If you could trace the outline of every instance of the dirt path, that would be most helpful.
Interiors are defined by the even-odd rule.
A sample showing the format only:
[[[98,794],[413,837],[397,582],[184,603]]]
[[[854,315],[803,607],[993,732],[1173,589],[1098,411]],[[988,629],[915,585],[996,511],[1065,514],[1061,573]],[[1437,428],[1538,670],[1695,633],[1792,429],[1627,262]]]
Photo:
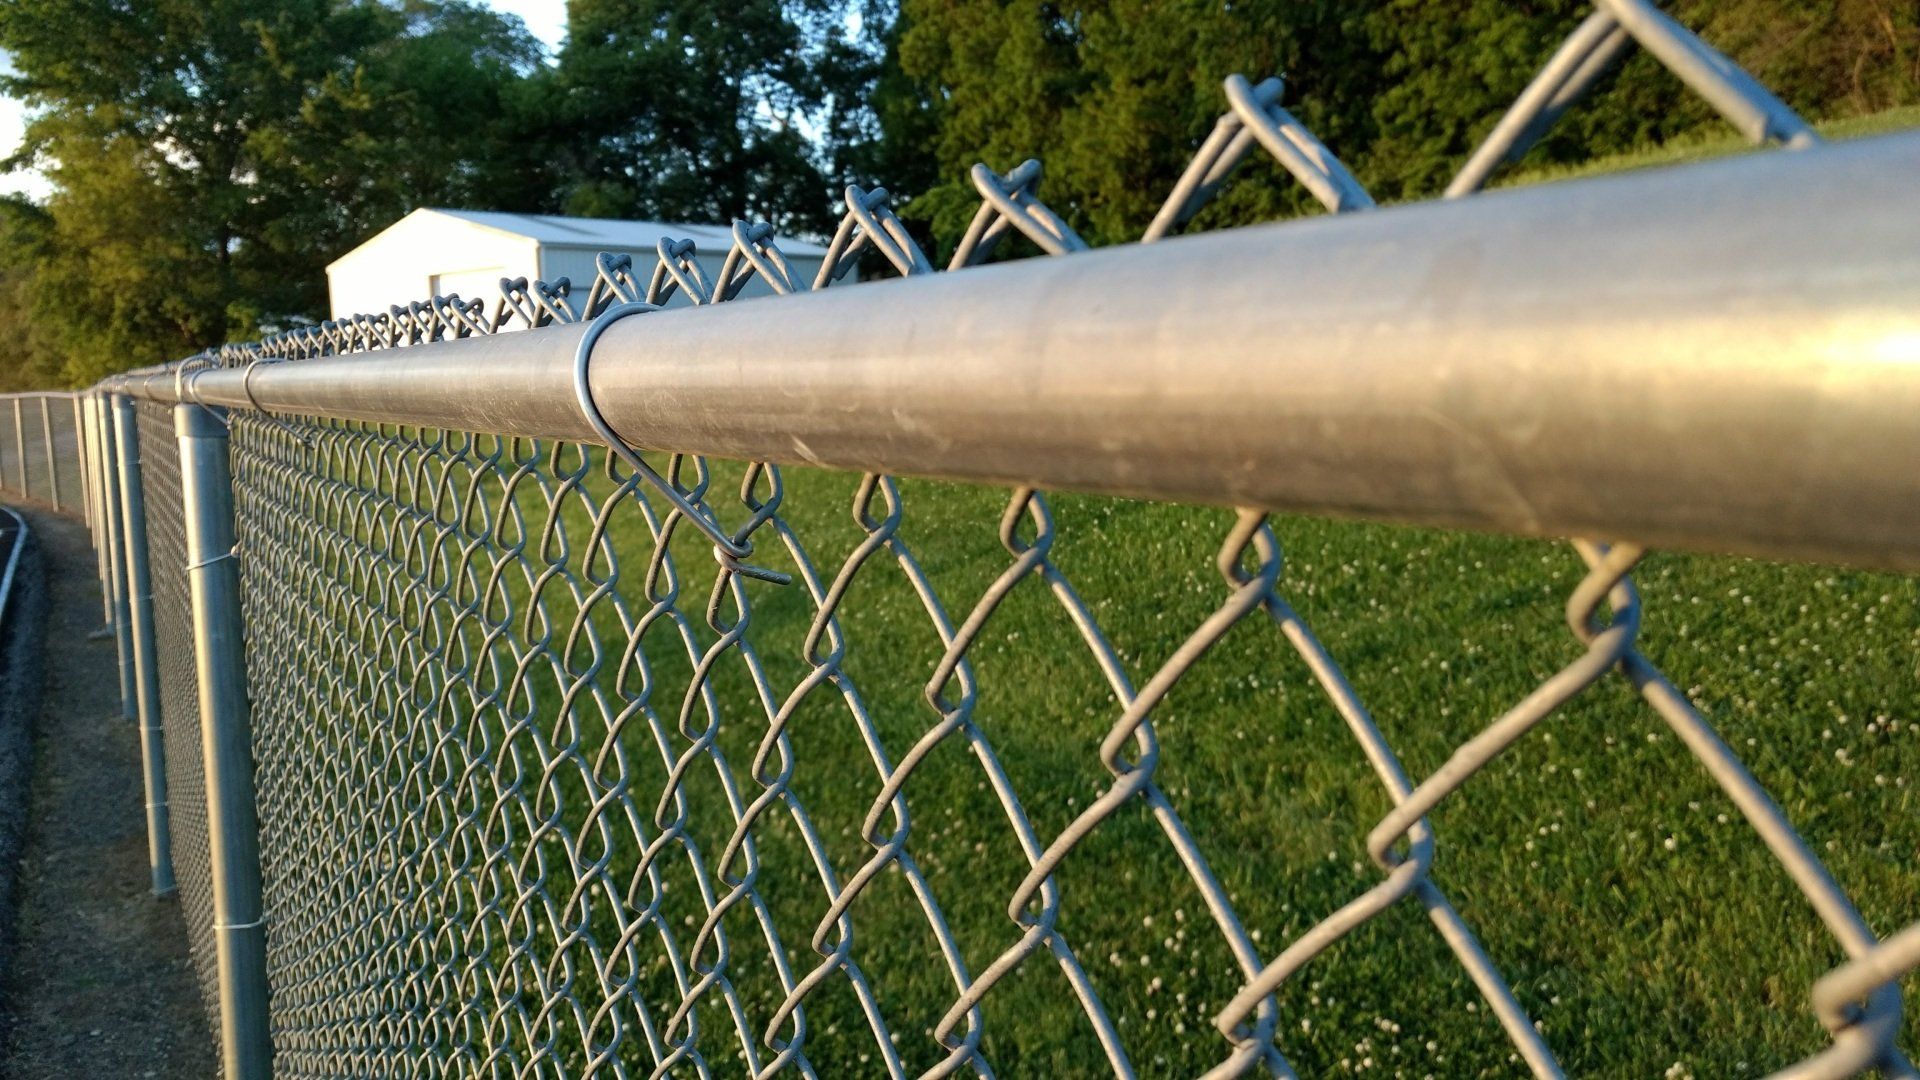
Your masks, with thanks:
[[[82,525],[39,512],[30,516],[45,566],[46,606],[43,697],[34,734],[34,771],[25,845],[19,868],[17,932],[0,1006],[6,1037],[0,1047],[0,1077],[25,1080],[79,1077],[208,1078],[219,1072],[187,952],[187,939],[177,899],[157,900],[150,895],[138,751],[134,727],[119,716],[116,648],[110,639],[90,639],[102,616],[94,560]]]

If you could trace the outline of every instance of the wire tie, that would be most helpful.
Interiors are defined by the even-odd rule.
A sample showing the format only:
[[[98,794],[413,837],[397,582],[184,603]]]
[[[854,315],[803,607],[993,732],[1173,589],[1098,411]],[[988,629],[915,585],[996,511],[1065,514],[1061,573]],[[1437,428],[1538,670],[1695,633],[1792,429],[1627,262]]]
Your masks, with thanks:
[[[183,362],[175,371],[175,382],[176,398],[185,398],[213,417],[227,430],[231,433],[231,421],[222,411],[211,408],[204,403],[197,388],[197,377],[207,370],[218,368],[220,363],[212,356],[203,354]]]
[[[282,419],[265,410],[260,404],[251,389],[250,381],[255,368],[264,363],[278,363],[284,361],[280,358],[268,358],[261,356],[254,356],[245,367],[242,383],[243,393],[252,408],[271,424],[298,440],[302,446],[311,449],[313,444],[307,436]]]
[[[753,552],[752,544],[729,537],[716,521],[691,503],[667,480],[644,461],[636,450],[615,433],[593,398],[589,376],[593,347],[605,330],[621,318],[659,310],[658,306],[642,302],[627,302],[612,305],[591,321],[578,346],[574,367],[574,387],[583,416],[604,442],[621,460],[650,483],[667,501],[715,544],[724,567],[747,577],[779,584],[790,584],[790,575],[744,562]]]
[[[231,549],[224,553],[194,562],[188,563],[184,569],[189,572],[209,566],[224,560],[235,559],[239,557],[241,546],[237,541]]]

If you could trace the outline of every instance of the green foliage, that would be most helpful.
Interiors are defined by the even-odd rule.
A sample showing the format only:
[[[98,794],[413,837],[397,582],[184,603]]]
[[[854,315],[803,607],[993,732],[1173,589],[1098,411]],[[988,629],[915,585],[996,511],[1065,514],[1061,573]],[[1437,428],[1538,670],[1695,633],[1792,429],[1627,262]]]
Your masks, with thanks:
[[[36,262],[36,319],[64,356],[65,378],[78,383],[133,365],[171,358],[316,314],[325,306],[324,263],[414,205],[491,203],[504,161],[492,151],[514,119],[513,91],[538,52],[519,25],[457,0],[333,3],[322,0],[157,0],[134,5],[23,0],[0,9],[0,40],[19,73],[0,87],[37,108],[20,160],[42,162],[54,184],[50,239]]]
[[[864,90],[877,74],[878,60],[845,26],[858,9],[843,0],[747,0],[727,6],[723,18],[707,0],[570,0],[567,41],[555,68],[534,79],[551,122],[542,134],[555,203],[566,212],[590,216],[726,222],[736,219],[769,219],[784,230],[819,231],[832,225],[830,168],[840,159],[811,136],[817,127],[833,149],[852,153],[877,134],[862,122]]]
[[[1004,170],[1033,155],[1046,162],[1043,196],[1096,244],[1135,239],[1223,109],[1222,78],[1285,73],[1287,106],[1386,201],[1434,194],[1590,6],[1583,0],[1467,0],[1443,9],[1415,0],[740,0],[570,0],[567,44],[550,64],[517,21],[464,0],[20,0],[0,7],[0,42],[19,73],[0,85],[35,109],[25,148],[10,164],[42,166],[56,188],[31,236],[0,251],[8,318],[32,328],[8,341],[15,370],[73,384],[324,315],[324,264],[418,205],[687,220],[769,219],[789,235],[829,231],[844,183],[887,186],[935,253],[956,241],[978,201],[966,173],[979,160]],[[1920,100],[1920,10],[1888,0],[1676,0],[1668,8],[1811,117],[1853,117]],[[1649,56],[1630,55],[1536,147],[1524,168],[1564,171],[1596,158],[1691,142],[1723,127]],[[1256,155],[1191,227],[1198,230],[1316,211],[1301,189]]]
[[[1434,195],[1591,6],[1580,0],[1473,0],[1440,10],[1421,0],[1371,0],[1363,3],[1254,0],[1226,5],[1191,0],[1090,0],[1042,4],[979,0],[904,0],[895,35],[901,71],[875,105],[890,138],[923,140],[937,160],[939,181],[906,211],[950,247],[977,201],[964,177],[976,160],[1003,170],[1032,155],[1047,165],[1044,196],[1095,244],[1136,239],[1225,105],[1219,85],[1227,74],[1286,75],[1286,104],[1382,200]],[[1879,0],[1678,0],[1669,12],[1730,54],[1800,111],[1815,117],[1856,115],[1920,100],[1920,11]],[[1644,148],[1714,125],[1714,114],[1650,57],[1636,51],[1555,127],[1528,161],[1556,165]],[[1270,219],[1311,209],[1303,194],[1275,169],[1246,167],[1195,225],[1200,228]]]
[[[569,44],[551,65],[518,22],[465,0],[163,0],[133,4],[25,0],[0,9],[0,42],[20,74],[0,86],[36,109],[24,150],[9,164],[42,166],[55,186],[45,243],[4,263],[14,277],[31,273],[35,331],[61,355],[64,381],[77,383],[325,315],[325,263],[420,205],[716,221],[765,216],[792,232],[830,229],[839,177],[881,171],[880,127],[866,102],[887,68],[884,42],[859,27],[888,25],[892,10],[880,0],[750,0],[715,18],[712,4],[690,0],[577,0],[569,6]]]
[[[57,361],[33,315],[36,282],[33,267],[46,247],[52,221],[44,211],[20,197],[0,198],[0,393],[54,384],[57,380]]]

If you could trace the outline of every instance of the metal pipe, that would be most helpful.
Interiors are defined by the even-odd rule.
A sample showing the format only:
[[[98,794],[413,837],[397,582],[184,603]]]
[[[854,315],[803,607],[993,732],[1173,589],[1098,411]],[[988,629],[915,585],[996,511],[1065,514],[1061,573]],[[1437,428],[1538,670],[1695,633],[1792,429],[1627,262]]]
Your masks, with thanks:
[[[592,357],[591,392],[616,430],[635,445],[722,456],[1542,535],[1596,536],[1659,545],[1920,570],[1920,249],[1913,177],[1920,174],[1920,132],[1830,146],[1495,192],[1467,199],[1225,231],[1146,245],[623,319],[604,333]],[[570,439],[591,438],[570,386],[580,324],[257,368],[251,395],[266,410]],[[203,401],[252,409],[241,369],[193,376]],[[171,375],[125,379],[129,391],[171,401]]]
[[[136,410],[130,398],[117,394],[111,401],[118,461],[127,608],[131,629],[135,695],[140,728],[153,894],[160,897],[171,894],[175,887],[170,848],[168,796],[156,645]]]
[[[115,567],[117,560],[115,541],[114,508],[117,502],[117,488],[113,481],[113,464],[115,460],[111,439],[110,425],[106,421],[106,395],[97,393],[89,403],[96,445],[93,466],[99,489],[99,503],[101,515],[101,538],[100,547],[103,599],[106,605],[105,626],[115,626]]]
[[[269,1080],[272,1061],[259,840],[251,748],[250,717],[227,428],[217,415],[197,405],[181,404],[173,410],[181,457],[181,478],[207,807],[207,823],[225,1077],[231,1080]]]
[[[101,470],[104,480],[106,534],[104,542],[107,625],[113,629],[117,648],[122,716],[129,720],[137,720],[132,637],[125,577],[126,558],[122,522],[118,441],[114,434],[113,413],[114,395],[101,393],[96,400],[97,421],[102,438]]]
[[[95,528],[93,508],[93,490],[92,479],[87,464],[89,451],[85,428],[82,420],[84,412],[82,398],[75,394],[69,394],[75,445],[75,473],[80,485],[80,497],[83,519],[90,532]]]
[[[105,567],[105,541],[106,531],[103,486],[99,464],[103,456],[102,443],[97,426],[96,395],[89,394],[78,401],[83,425],[83,470],[87,476],[92,514],[92,539],[96,555],[97,571],[104,602],[107,606],[106,616],[110,619],[110,594]]]
[[[22,403],[21,396],[15,395],[11,400],[14,428],[14,435],[18,489],[23,495],[32,495],[27,472]]]
[[[90,397],[82,395],[74,398],[76,436],[78,447],[78,467],[83,483],[83,491],[89,540],[96,555],[96,576],[105,591],[104,576],[100,572],[103,566],[100,557],[101,526],[98,499],[98,487],[93,470],[93,462],[97,444],[92,429],[92,406]]]
[[[84,403],[89,445],[86,464],[93,481],[95,513],[94,540],[98,575],[103,605],[103,626],[115,627],[115,590],[111,568],[114,561],[112,538],[114,534],[110,509],[113,498],[107,464],[111,459],[107,438],[101,420],[103,394],[89,394]],[[123,662],[123,702],[128,683],[124,676]]]
[[[49,397],[42,394],[39,398],[39,407],[46,463],[49,471],[49,484],[51,507],[57,512],[61,510],[59,477],[52,430]]]
[[[88,409],[94,444],[91,466],[95,477],[99,512],[96,552],[100,562],[100,580],[104,609],[103,624],[110,629],[116,625],[115,575],[113,570],[117,559],[114,543],[113,506],[117,498],[111,477],[113,457],[108,426],[104,423],[106,395],[96,393],[88,400]]]

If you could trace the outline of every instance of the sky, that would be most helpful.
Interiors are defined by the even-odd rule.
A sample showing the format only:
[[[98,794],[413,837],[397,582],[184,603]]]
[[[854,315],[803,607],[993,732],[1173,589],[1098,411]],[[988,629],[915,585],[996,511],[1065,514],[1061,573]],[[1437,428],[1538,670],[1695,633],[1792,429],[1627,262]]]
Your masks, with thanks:
[[[485,6],[520,17],[530,31],[545,44],[550,52],[557,48],[564,34],[565,0],[483,0]],[[20,102],[0,95],[0,159],[11,155],[19,145],[24,124],[24,109]],[[49,189],[45,178],[35,171],[0,174],[0,194],[23,192],[35,199],[45,198]],[[12,72],[6,52],[0,50],[0,70]]]
[[[15,100],[0,95],[0,159],[12,154],[21,140],[24,120],[22,106]],[[37,173],[0,174],[0,194],[23,192],[37,199],[45,196],[47,189],[46,181]],[[0,50],[0,73],[12,74],[8,54]]]
[[[557,49],[564,34],[565,24],[565,0],[483,0],[484,5],[500,12],[520,17],[531,33],[546,45],[550,53]]]

